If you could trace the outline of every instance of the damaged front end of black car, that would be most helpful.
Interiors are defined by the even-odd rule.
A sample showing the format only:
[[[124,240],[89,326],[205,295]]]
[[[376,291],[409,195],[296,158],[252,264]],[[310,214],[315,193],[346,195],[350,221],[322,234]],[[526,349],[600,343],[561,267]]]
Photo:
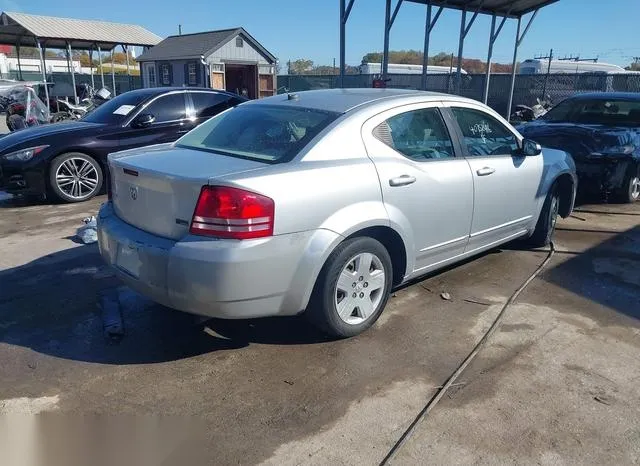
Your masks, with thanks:
[[[524,137],[534,140],[544,146],[563,150],[571,154],[575,162],[579,181],[578,189],[581,194],[598,194],[606,201],[623,202],[634,202],[640,200],[640,114],[633,109],[624,113],[612,113],[618,106],[617,101],[609,99],[604,95],[597,99],[592,96],[588,99],[584,97],[571,98],[566,101],[575,107],[579,104],[588,110],[595,108],[594,100],[606,111],[598,114],[592,111],[570,114],[562,119],[571,121],[557,121],[561,118],[554,118],[553,109],[549,116],[521,126],[518,129]],[[637,104],[640,109],[640,96]]]

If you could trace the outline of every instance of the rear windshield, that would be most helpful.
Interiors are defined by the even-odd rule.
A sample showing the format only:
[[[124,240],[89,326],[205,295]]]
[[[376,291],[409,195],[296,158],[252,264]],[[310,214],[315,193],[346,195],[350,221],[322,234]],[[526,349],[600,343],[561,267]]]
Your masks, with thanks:
[[[271,163],[284,162],[290,160],[319,133],[338,117],[338,113],[310,109],[263,105],[243,105],[218,115],[199,126],[177,141],[176,146],[212,152]]]
[[[551,122],[562,122],[582,124],[587,124],[611,126],[640,126],[640,100],[610,99],[568,99],[559,104],[542,117],[543,120]]]

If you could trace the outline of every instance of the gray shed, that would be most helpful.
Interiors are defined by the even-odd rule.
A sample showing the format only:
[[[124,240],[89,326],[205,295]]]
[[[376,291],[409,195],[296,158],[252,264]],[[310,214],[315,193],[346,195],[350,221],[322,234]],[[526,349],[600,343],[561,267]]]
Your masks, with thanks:
[[[144,87],[169,86],[187,86],[210,87],[246,95],[252,99],[270,96],[276,94],[276,58],[248,33],[243,28],[239,28],[170,36],[146,51],[136,59],[140,64]]]

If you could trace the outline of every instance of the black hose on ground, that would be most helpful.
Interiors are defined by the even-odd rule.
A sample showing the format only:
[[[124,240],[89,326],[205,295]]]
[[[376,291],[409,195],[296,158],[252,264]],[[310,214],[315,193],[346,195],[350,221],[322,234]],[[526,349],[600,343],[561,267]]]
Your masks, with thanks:
[[[550,261],[556,251],[553,242],[551,242],[547,257],[527,279],[509,298],[505,303],[491,326],[474,348],[443,385],[427,403],[409,426],[403,433],[380,463],[380,466],[388,465],[396,454],[411,436],[420,422],[424,420],[430,412],[455,382],[465,369],[474,359],[500,325],[506,313],[506,311],[522,292],[539,274]]]

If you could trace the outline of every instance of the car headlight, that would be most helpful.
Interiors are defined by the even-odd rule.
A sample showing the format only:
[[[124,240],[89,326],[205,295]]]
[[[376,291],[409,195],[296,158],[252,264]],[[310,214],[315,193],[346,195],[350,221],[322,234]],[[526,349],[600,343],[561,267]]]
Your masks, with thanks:
[[[17,151],[6,154],[2,156],[5,160],[14,161],[26,161],[30,160],[37,154],[49,146],[47,145],[40,146],[22,149]]]

